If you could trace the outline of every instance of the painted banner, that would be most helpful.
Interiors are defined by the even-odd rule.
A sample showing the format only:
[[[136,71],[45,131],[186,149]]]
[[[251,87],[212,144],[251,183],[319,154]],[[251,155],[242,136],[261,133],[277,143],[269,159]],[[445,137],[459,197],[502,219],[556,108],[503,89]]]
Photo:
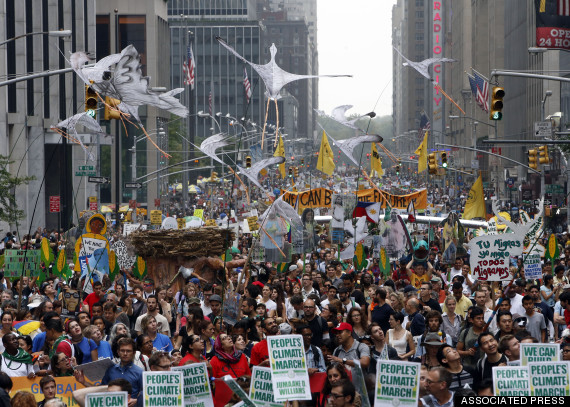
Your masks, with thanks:
[[[542,343],[538,344],[528,343],[521,343],[520,346],[521,366],[526,366],[533,362],[559,362],[559,344],[550,344]]]
[[[183,406],[183,391],[182,387],[183,379],[181,371],[157,371],[157,372],[143,371],[143,390],[144,392],[143,407]]]
[[[510,257],[521,256],[523,248],[522,238],[513,233],[496,235],[487,235],[475,238],[468,242],[468,246],[471,250],[470,261],[471,271],[474,278],[483,281],[500,281],[511,280],[512,276],[509,271],[510,263]]]
[[[404,407],[417,407],[419,395],[420,363],[379,360],[377,366],[374,407],[378,407],[382,406],[391,407],[395,406]]]
[[[540,254],[531,253],[525,256],[524,261],[524,270],[525,278],[528,280],[538,279],[542,279],[542,270],[541,259]]]
[[[305,353],[303,345],[303,340],[301,335],[281,335],[267,337],[267,342],[271,367],[273,388],[275,392],[275,401],[307,400],[311,400],[311,394],[309,378],[305,358]]]
[[[282,407],[282,403],[275,403],[272,380],[271,369],[257,366],[253,366],[250,388],[250,397],[257,407]]]
[[[492,368],[494,395],[497,396],[530,396],[529,383],[529,372],[528,367],[502,367],[495,366]]]
[[[541,48],[570,50],[570,11],[566,2],[562,0],[534,0],[536,12],[536,46]]]
[[[206,363],[196,363],[179,367],[173,367],[172,371],[178,371],[182,372],[183,378],[184,406],[201,407],[213,407],[214,405],[211,391],[211,387],[209,383],[208,374]]]
[[[125,390],[120,392],[91,393],[86,395],[85,404],[86,407],[127,407],[128,401],[128,394]]]
[[[73,391],[84,388],[84,386],[76,381],[74,377],[55,377],[56,387],[56,397],[60,399],[69,407],[79,406],[73,398]],[[11,378],[13,385],[10,396],[13,396],[18,390],[29,392],[34,395],[37,402],[40,402],[44,400],[44,396],[39,385],[41,377],[37,376],[33,379],[29,379],[26,377],[13,377]]]
[[[40,272],[41,258],[41,250],[5,250],[4,271],[4,276],[7,278],[18,278],[22,276],[22,272],[24,272],[24,276],[38,276]]]
[[[530,380],[529,378],[531,396],[570,396],[569,362],[540,362],[538,363],[531,363],[528,365]]]

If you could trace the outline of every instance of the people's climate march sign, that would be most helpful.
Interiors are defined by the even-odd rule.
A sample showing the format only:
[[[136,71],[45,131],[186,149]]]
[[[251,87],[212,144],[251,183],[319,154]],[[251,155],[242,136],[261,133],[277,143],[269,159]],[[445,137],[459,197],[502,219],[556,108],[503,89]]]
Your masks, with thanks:
[[[267,341],[274,395],[274,401],[279,402],[295,400],[310,400],[311,396],[310,385],[303,344],[303,340],[301,335],[281,335],[267,337]]]
[[[389,407],[397,406],[406,407],[414,407],[418,405],[419,393],[419,384],[421,364],[409,362],[382,360],[379,360],[377,364],[377,371],[374,398],[374,407],[384,406]]]
[[[173,367],[172,370],[176,372],[182,372],[183,382],[183,390],[184,406],[199,407],[213,407],[214,405],[212,397],[211,388],[208,378],[208,373],[206,363],[196,363],[179,367]]]
[[[182,372],[178,371],[155,372],[147,371],[143,371],[143,389],[144,393],[143,400],[143,407],[150,407],[177,406],[182,406],[184,397],[183,388],[183,379]]]
[[[493,382],[494,392],[496,396],[570,396],[570,362],[532,362],[525,366],[515,367],[511,366],[507,367],[493,367]]]

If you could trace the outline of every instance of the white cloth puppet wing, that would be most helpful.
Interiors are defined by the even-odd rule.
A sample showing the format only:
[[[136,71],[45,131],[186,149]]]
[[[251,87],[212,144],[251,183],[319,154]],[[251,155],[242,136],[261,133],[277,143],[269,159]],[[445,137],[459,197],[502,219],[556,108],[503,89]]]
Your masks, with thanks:
[[[542,216],[544,204],[544,197],[542,197],[538,207],[538,211],[535,215],[533,219],[526,223],[516,223],[509,221],[501,216],[497,200],[493,200],[492,207],[493,211],[497,217],[498,223],[506,225],[511,231],[519,236],[524,237],[534,226],[538,222],[542,222]]]
[[[358,162],[353,155],[353,151],[356,146],[367,142],[378,143],[382,142],[383,138],[379,135],[367,134],[340,141],[338,141],[331,137],[330,135],[328,136],[339,149],[357,166],[359,166]]]
[[[434,80],[429,73],[429,66],[432,64],[442,62],[455,62],[458,60],[447,58],[430,58],[419,62],[415,62],[408,59],[400,52],[397,48],[393,47],[394,49],[406,62],[403,63],[403,66],[410,66],[423,76],[433,82]]]
[[[205,139],[200,145],[199,149],[205,154],[225,166],[225,163],[216,155],[215,151],[219,148],[221,148],[228,145],[229,143],[223,139],[227,136],[223,133],[219,133]]]
[[[278,216],[287,220],[293,224],[298,226],[302,226],[302,222],[301,218],[295,209],[289,204],[283,200],[283,195],[279,196],[265,212],[261,215],[259,219],[263,222],[265,218],[269,216],[271,213],[275,213]]]
[[[253,164],[251,168],[247,169],[237,166],[240,173],[244,175],[249,179],[257,186],[263,190],[265,190],[258,180],[258,175],[261,170],[271,165],[277,164],[281,164],[285,162],[285,157],[272,157],[265,159],[254,164]]]
[[[86,112],[82,112],[64,120],[60,122],[51,128],[66,129],[68,133],[72,132],[74,136],[72,140],[81,146],[90,161],[94,161],[94,156],[86,147],[81,141],[78,135],[76,128],[77,125],[81,125],[85,128],[95,133],[105,134],[104,133],[98,122],[94,119]]]

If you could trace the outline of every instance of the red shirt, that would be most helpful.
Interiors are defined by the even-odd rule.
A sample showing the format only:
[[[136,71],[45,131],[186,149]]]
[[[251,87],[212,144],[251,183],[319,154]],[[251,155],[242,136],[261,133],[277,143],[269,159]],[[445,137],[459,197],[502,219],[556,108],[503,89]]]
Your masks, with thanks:
[[[264,339],[253,346],[251,353],[250,363],[255,366],[262,364],[261,363],[265,360],[269,358],[267,341],[268,340]]]
[[[83,304],[87,304],[89,307],[90,318],[91,316],[92,318],[92,309],[93,305],[99,302],[101,298],[98,296],[93,292],[88,295],[87,296],[83,302]]]
[[[207,361],[204,356],[200,355],[201,359],[202,360],[197,360],[192,353],[187,353],[184,358],[183,357],[179,363],[179,366],[183,366],[187,364],[194,363],[206,362]]]
[[[227,375],[237,378],[246,375],[251,376],[251,371],[245,354],[242,354],[240,359],[236,364],[231,364],[221,360],[216,356],[213,357],[210,362],[212,367],[212,376],[216,378],[221,378]]]

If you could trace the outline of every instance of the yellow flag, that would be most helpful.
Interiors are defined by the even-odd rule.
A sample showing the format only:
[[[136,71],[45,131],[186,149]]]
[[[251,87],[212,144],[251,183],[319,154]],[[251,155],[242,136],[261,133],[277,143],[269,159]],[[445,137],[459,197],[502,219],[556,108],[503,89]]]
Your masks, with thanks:
[[[279,138],[277,148],[276,148],[273,156],[276,157],[285,157],[285,155],[284,144],[280,134],[279,133]],[[282,178],[284,179],[286,175],[285,163],[279,165],[279,171],[281,175]]]
[[[418,148],[416,149],[415,154],[419,154],[418,165],[418,173],[420,173],[426,170],[427,168],[427,152],[428,148],[427,144],[428,136],[428,132],[426,131],[422,142]]]
[[[484,195],[483,188],[482,176],[480,174],[470,190],[468,198],[466,202],[463,214],[463,219],[469,220],[475,218],[481,218],[486,219],[486,211]]]
[[[371,143],[371,170],[372,174],[375,170],[377,177],[381,177],[384,173],[382,166],[382,164],[381,159],[377,150],[376,143]]]
[[[335,168],[334,159],[334,155],[330,146],[328,140],[324,131],[323,131],[320,149],[318,159],[317,165],[316,169],[326,174],[331,175],[333,174]]]

